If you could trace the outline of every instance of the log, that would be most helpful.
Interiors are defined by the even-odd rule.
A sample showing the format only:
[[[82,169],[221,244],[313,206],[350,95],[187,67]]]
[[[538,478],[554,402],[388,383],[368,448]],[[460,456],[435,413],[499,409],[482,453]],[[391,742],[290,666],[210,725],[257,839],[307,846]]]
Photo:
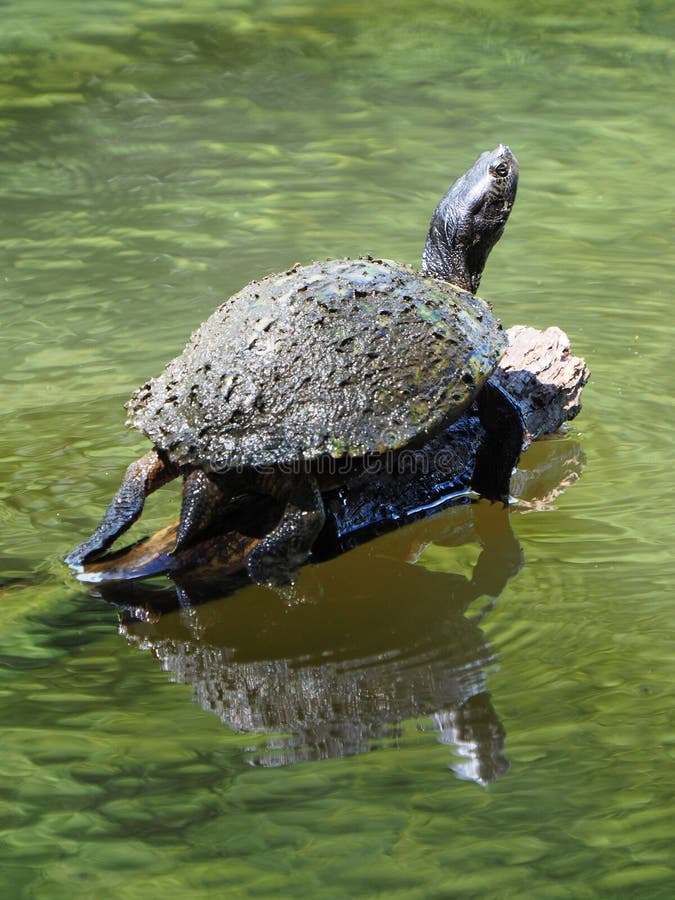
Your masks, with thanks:
[[[508,329],[509,347],[490,380],[509,393],[519,404],[528,432],[523,450],[534,440],[558,431],[566,421],[574,419],[581,410],[581,393],[590,376],[590,372],[584,360],[571,354],[569,340],[566,334],[557,327],[550,327],[543,331],[526,326],[518,325]]]
[[[475,410],[470,410],[451,426],[418,449],[400,454],[393,469],[374,471],[371,466],[347,478],[341,486],[323,496],[328,520],[313,549],[315,559],[331,557],[378,533],[452,505],[471,501],[470,480],[477,452],[484,433]],[[164,574],[174,577],[225,578],[243,572],[248,555],[265,532],[277,521],[281,511],[269,498],[252,497],[241,498],[226,511],[226,524],[195,545],[173,555],[177,523],[173,523],[139,543],[85,565],[77,577],[86,583],[122,583]],[[508,331],[509,347],[490,380],[513,398],[519,406],[525,426],[524,450],[544,435],[551,435],[579,413],[581,393],[591,373],[583,360],[572,355],[566,334],[554,326],[543,331],[516,325]],[[556,486],[548,485],[547,492],[555,496]],[[569,473],[563,477],[563,484],[570,479]]]

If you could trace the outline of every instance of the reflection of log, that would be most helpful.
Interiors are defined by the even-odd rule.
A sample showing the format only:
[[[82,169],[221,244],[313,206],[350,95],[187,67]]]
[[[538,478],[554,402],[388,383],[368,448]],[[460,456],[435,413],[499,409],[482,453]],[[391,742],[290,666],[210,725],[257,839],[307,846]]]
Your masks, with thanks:
[[[446,431],[405,456],[405,464],[394,471],[368,471],[353,475],[338,489],[326,494],[327,524],[315,547],[320,555],[329,555],[353,543],[356,535],[414,518],[466,497],[475,457],[484,432],[476,415],[471,410]],[[567,336],[556,327],[542,331],[517,325],[508,331],[510,345],[491,380],[517,401],[525,423],[526,444],[556,430],[579,412],[581,391],[590,376],[584,361],[571,355]],[[280,514],[268,498],[249,497],[238,510],[230,507],[222,531],[173,556],[176,528],[175,522],[138,545],[85,566],[78,578],[88,582],[109,582],[198,570],[200,574],[229,575],[241,570],[252,548]]]

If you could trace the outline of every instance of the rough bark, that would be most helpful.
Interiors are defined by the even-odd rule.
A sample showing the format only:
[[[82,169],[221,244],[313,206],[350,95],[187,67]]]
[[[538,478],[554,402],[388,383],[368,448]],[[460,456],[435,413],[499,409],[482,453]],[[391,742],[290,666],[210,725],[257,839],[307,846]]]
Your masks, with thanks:
[[[503,388],[518,402],[525,421],[528,434],[526,446],[534,440],[559,430],[564,422],[574,419],[581,409],[581,393],[590,376],[590,371],[583,360],[571,354],[568,336],[557,327],[550,327],[543,331],[526,326],[517,325],[508,330],[509,346],[491,380]]]

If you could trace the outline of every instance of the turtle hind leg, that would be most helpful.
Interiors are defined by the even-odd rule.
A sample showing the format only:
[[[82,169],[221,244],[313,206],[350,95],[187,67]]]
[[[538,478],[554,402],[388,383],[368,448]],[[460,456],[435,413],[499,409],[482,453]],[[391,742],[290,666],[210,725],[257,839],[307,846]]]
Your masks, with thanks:
[[[262,539],[249,555],[247,562],[248,575],[254,583],[279,585],[291,582],[295,570],[307,560],[312,546],[325,522],[325,512],[322,497],[314,477],[308,474],[301,476],[291,476],[266,479],[274,495],[286,503],[282,516],[275,528]]]
[[[186,473],[184,480],[180,519],[175,546],[173,551],[175,555],[207,532],[209,528],[216,520],[226,494],[219,480],[200,469],[192,469]]]
[[[75,568],[108,549],[118,536],[125,532],[140,516],[146,496],[177,476],[178,472],[177,468],[163,458],[157,451],[153,449],[129,465],[121,485],[93,534],[65,557],[65,564]]]
[[[518,462],[525,436],[525,424],[520,409],[514,400],[502,389],[488,381],[482,388],[476,400],[480,420],[485,432],[484,438],[477,450],[473,474],[471,480],[471,488],[484,497],[492,501],[500,500],[505,503],[509,503],[511,475]]]

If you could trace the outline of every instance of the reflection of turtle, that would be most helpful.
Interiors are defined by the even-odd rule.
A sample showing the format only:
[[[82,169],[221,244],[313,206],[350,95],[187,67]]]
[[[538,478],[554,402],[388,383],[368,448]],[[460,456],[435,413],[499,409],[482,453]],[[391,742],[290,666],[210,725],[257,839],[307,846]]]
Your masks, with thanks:
[[[249,736],[240,742],[249,763],[271,766],[358,754],[388,745],[402,733],[402,723],[415,719],[418,730],[435,733],[438,741],[452,747],[451,769],[484,785],[498,779],[509,767],[504,755],[504,728],[486,685],[485,670],[493,667],[496,658],[482,630],[485,614],[523,566],[522,550],[512,530],[510,511],[501,504],[471,504],[380,538],[377,546],[356,548],[350,566],[337,559],[320,567],[300,582],[298,602],[289,604],[286,591],[276,597],[253,587],[233,598],[220,582],[204,582],[189,576],[176,594],[168,584],[125,583],[122,589],[101,583],[102,598],[120,607],[120,633],[131,643],[151,653],[175,682],[192,686],[195,701],[235,732]],[[470,542],[479,553],[471,572],[436,571],[405,561],[420,554],[432,536],[436,547],[456,548]],[[369,583],[354,591],[354,571],[369,571]],[[475,603],[480,598],[491,598],[478,615]],[[410,596],[415,596],[415,616],[410,615]]]
[[[123,483],[95,533],[66,558],[74,566],[104,550],[139,517],[146,495],[183,472],[184,488],[177,548],[184,547],[207,529],[215,514],[234,493],[253,490],[274,496],[286,506],[280,521],[253,551],[247,564],[250,576],[260,582],[284,580],[307,557],[325,519],[320,490],[336,457],[350,463],[371,454],[395,451],[425,439],[456,419],[479,394],[506,346],[504,335],[486,303],[474,296],[488,254],[501,235],[515,199],[519,165],[507,146],[484,153],[450,189],[434,212],[424,251],[421,274],[392,261],[367,259],[333,261],[295,268],[250,284],[226,301],[194,334],[182,354],[167,365],[165,372],[136,391],[129,402],[129,424],[142,430],[154,443],[154,449],[130,466]],[[495,498],[507,495],[511,458],[494,470],[500,475],[479,478],[481,490]]]

